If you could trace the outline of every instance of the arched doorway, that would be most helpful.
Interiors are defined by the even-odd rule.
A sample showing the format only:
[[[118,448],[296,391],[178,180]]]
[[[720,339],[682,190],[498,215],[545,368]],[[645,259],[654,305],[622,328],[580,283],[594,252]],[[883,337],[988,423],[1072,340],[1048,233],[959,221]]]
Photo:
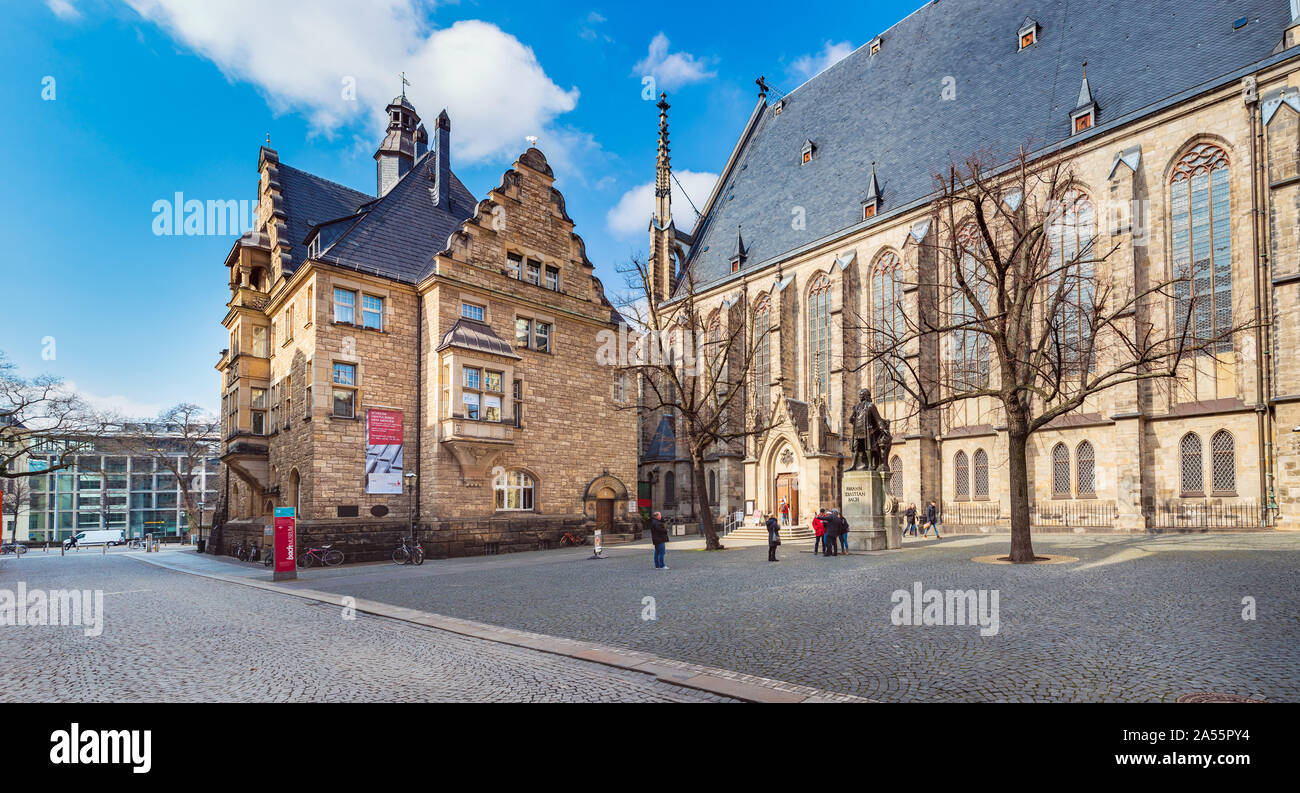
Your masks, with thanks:
[[[588,483],[583,493],[584,515],[590,515],[588,502],[594,502],[595,529],[607,533],[615,530],[619,501],[625,502],[630,498],[626,486],[616,477],[605,472]]]
[[[800,498],[800,465],[799,456],[792,445],[787,442],[775,447],[770,462],[770,474],[768,478],[771,496],[770,510],[781,519],[784,509],[788,509],[789,524],[794,525],[799,522],[801,509]]]
[[[596,528],[604,533],[611,533],[614,527],[614,517],[616,501],[616,494],[612,488],[604,487],[597,492],[596,499]]]

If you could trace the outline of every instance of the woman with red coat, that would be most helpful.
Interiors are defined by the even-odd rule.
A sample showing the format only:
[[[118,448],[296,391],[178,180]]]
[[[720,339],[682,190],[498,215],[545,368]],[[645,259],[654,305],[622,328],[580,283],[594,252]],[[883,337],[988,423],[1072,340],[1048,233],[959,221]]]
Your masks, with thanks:
[[[823,523],[823,517],[825,513],[825,509],[821,508],[811,522],[815,536],[815,540],[813,554],[818,553],[819,548],[824,542],[824,537],[825,527]]]

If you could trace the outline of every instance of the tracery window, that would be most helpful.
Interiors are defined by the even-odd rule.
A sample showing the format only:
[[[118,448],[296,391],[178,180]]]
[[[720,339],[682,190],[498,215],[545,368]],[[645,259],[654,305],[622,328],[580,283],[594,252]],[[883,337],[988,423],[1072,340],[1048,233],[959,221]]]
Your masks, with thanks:
[[[1171,176],[1171,220],[1176,321],[1181,335],[1185,332],[1190,342],[1207,346],[1204,352],[1227,353],[1233,349],[1229,332],[1232,326],[1232,260],[1230,218],[1229,162],[1226,153],[1214,144],[1204,143],[1196,146],[1178,161]]]
[[[818,274],[811,283],[808,299],[808,356],[807,363],[811,396],[829,397],[831,281],[825,274]]]
[[[878,257],[871,271],[872,317],[875,327],[873,396],[878,401],[901,399],[904,393],[901,383],[903,372],[901,343],[906,334],[902,303],[901,262],[897,254],[892,251],[886,251]]]

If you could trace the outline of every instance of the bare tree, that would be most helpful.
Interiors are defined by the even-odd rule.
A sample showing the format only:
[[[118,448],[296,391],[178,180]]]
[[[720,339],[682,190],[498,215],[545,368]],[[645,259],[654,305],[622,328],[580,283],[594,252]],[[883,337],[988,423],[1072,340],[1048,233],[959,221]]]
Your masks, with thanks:
[[[97,438],[102,437],[108,429],[105,421],[80,396],[67,390],[60,379],[49,375],[26,378],[21,376],[14,365],[0,353],[0,479],[18,479],[74,467],[78,453],[93,449]],[[49,466],[35,470],[21,462],[34,454],[51,455]]]
[[[0,496],[3,508],[0,515],[12,518],[13,522],[13,529],[10,542],[17,543],[17,527],[19,518],[24,511],[29,511],[31,506],[32,491],[29,479],[10,479],[0,480]],[[0,542],[4,538],[0,533]]]
[[[120,421],[121,430],[108,443],[121,453],[154,460],[157,470],[171,473],[179,483],[181,505],[186,514],[189,528],[201,534],[203,510],[199,506],[204,497],[203,474],[206,459],[216,455],[220,420],[206,413],[200,406],[190,403],[182,403],[161,412],[156,418],[146,422]]]
[[[1231,352],[1232,336],[1250,325],[1223,326],[1218,320],[1206,321],[1208,298],[1196,298],[1193,283],[1202,264],[1165,275],[1113,264],[1120,241],[1104,247],[1094,204],[1077,188],[1073,164],[1064,154],[1031,161],[1023,150],[1009,166],[999,167],[989,154],[973,155],[935,176],[937,198],[932,203],[929,263],[893,275],[904,284],[895,294],[916,293],[915,306],[879,304],[855,322],[866,341],[855,369],[868,367],[919,416],[984,405],[1007,429],[1012,563],[1033,562],[1027,452],[1032,434],[1085,405],[1089,398],[1121,385],[1184,377],[1207,357]]]
[[[755,329],[750,305],[742,303],[710,310],[701,302],[693,276],[687,271],[672,300],[657,302],[649,266],[636,256],[623,269],[628,291],[619,301],[619,310],[629,325],[632,350],[621,348],[615,365],[639,383],[641,396],[637,408],[645,414],[658,412],[672,416],[691,463],[692,495],[709,551],[721,549],[706,482],[705,460],[713,453],[728,451],[743,453],[745,440],[770,430],[770,412],[759,408],[767,403],[767,396],[746,388],[767,329]]]

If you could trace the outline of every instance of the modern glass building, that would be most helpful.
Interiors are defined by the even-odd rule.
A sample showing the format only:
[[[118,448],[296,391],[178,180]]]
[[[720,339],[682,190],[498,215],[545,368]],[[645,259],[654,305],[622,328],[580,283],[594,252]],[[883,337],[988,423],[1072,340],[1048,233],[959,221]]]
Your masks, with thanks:
[[[28,527],[31,543],[62,541],[78,531],[101,529],[124,529],[127,536],[160,535],[181,535],[189,530],[180,485],[175,475],[159,466],[154,457],[127,455],[111,449],[110,441],[90,451],[78,454],[75,467],[32,477]],[[196,473],[193,491],[202,492],[205,505],[205,526],[216,503],[220,464],[216,456],[205,458],[201,470]],[[29,456],[29,471],[51,466],[57,461],[56,449],[46,446]],[[167,438],[159,437],[158,448],[166,449]]]

